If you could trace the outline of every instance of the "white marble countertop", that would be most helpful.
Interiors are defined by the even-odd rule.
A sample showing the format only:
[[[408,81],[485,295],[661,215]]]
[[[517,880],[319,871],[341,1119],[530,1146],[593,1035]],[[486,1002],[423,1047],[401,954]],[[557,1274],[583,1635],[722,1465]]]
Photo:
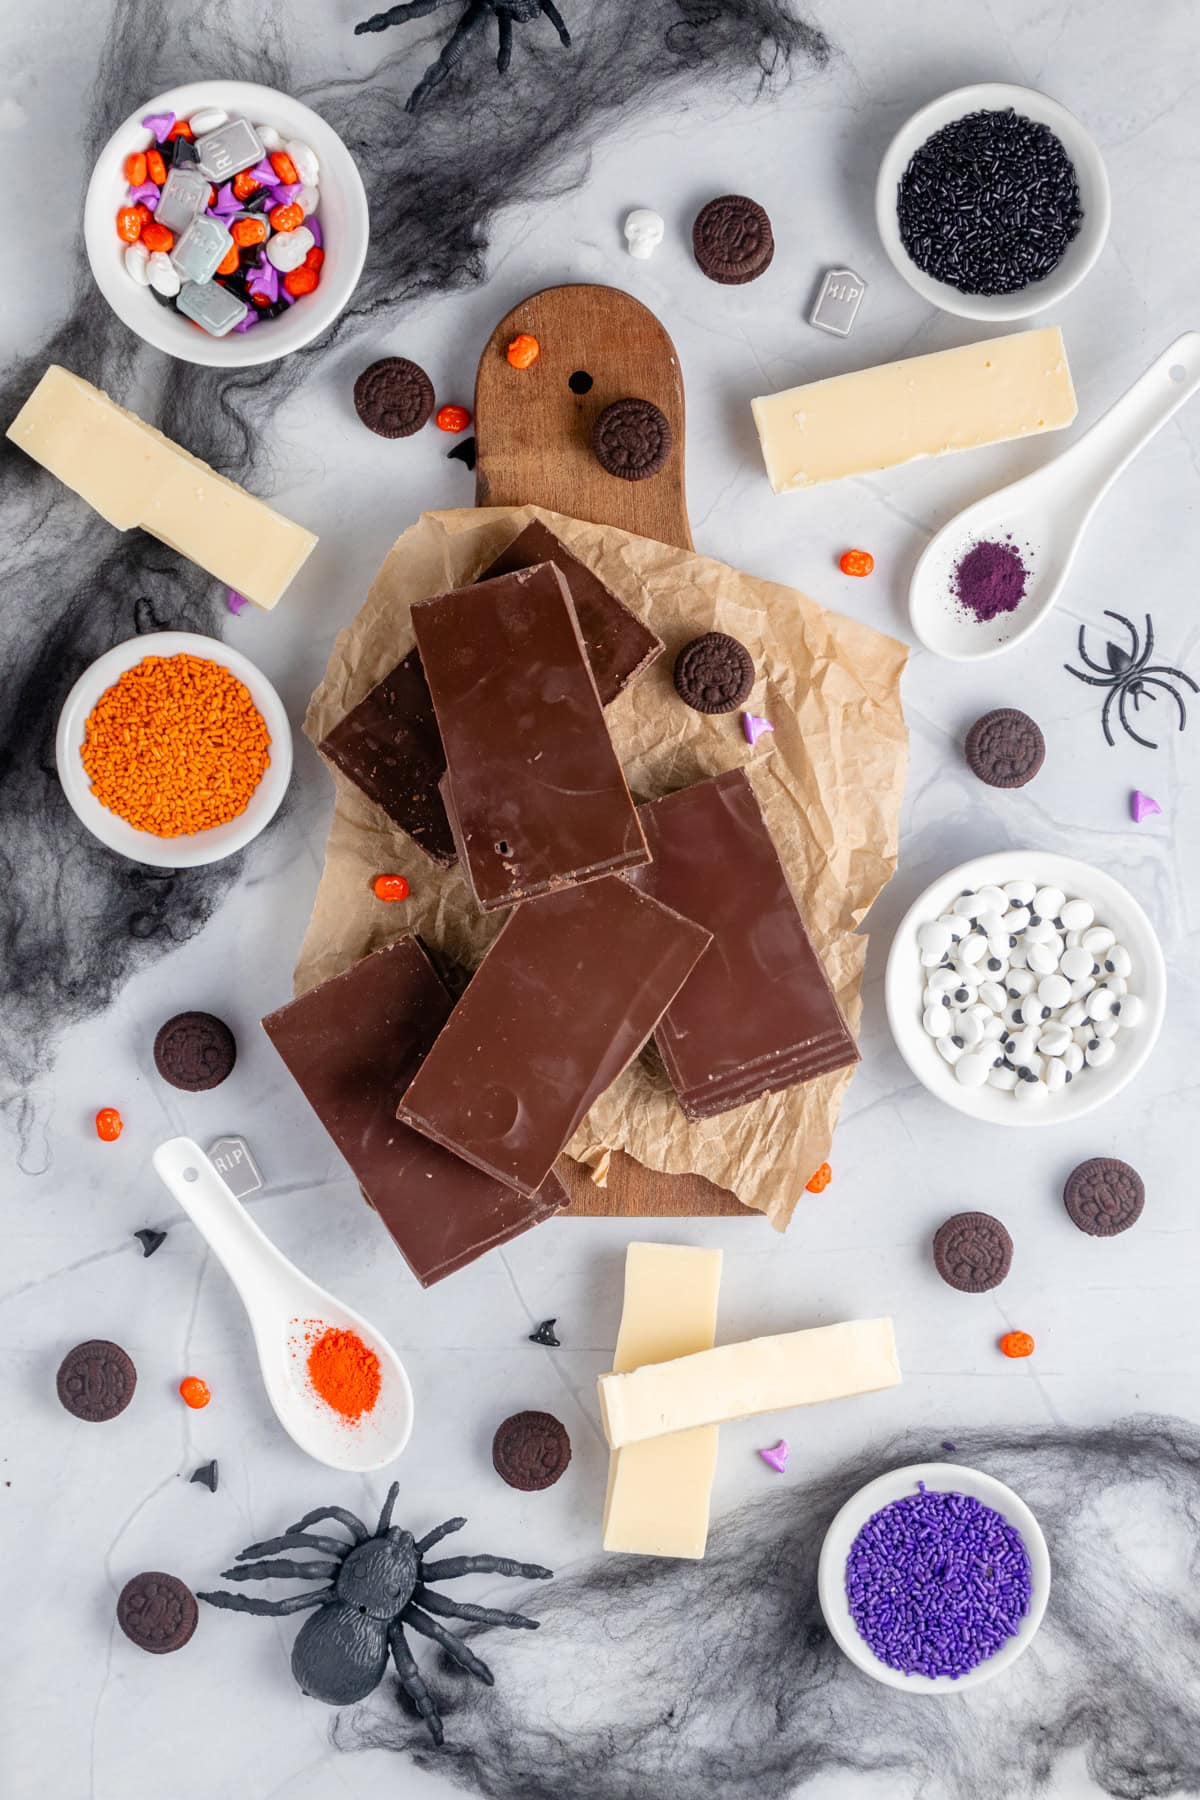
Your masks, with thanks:
[[[325,1500],[377,1509],[387,1478],[343,1479],[304,1459],[274,1424],[236,1294],[156,1184],[148,1159],[161,1137],[244,1132],[267,1176],[254,1216],[286,1253],[389,1333],[416,1388],[417,1429],[401,1464],[398,1518],[422,1531],[451,1512],[470,1516],[463,1544],[580,1571],[597,1558],[605,1464],[593,1388],[615,1341],[625,1243],[641,1229],[621,1219],[553,1222],[426,1293],[415,1285],[254,1022],[285,997],[320,863],[332,784],[301,739],[291,804],[207,928],[63,1041],[53,1077],[28,1096],[33,1125],[4,1185],[0,1333],[9,1378],[0,1468],[7,1652],[0,1690],[0,1786],[13,1795],[113,1800],[449,1794],[448,1775],[379,1750],[351,1758],[330,1743],[330,1713],[299,1695],[286,1668],[292,1625],[206,1615],[186,1655],[141,1657],[114,1627],[113,1598],[131,1572],[164,1566],[203,1587],[241,1546]],[[898,1392],[724,1430],[713,1516],[781,1491],[753,1451],[786,1430],[796,1484],[906,1429],[937,1444],[1017,1428],[1083,1431],[1144,1410],[1199,1421],[1195,1324],[1200,1248],[1192,1178],[1200,1033],[1196,950],[1200,855],[1197,726],[1154,751],[1102,743],[1095,694],[1063,672],[1079,620],[1152,611],[1164,659],[1199,673],[1200,408],[1172,421],[1123,477],[1090,528],[1059,616],[1013,654],[970,669],[914,653],[903,687],[912,754],[899,872],[873,912],[860,1068],[835,1137],[832,1187],[803,1201],[784,1239],[759,1219],[655,1223],[648,1236],[725,1248],[722,1338],[887,1312],[895,1316],[906,1380]],[[635,105],[595,142],[580,188],[499,218],[483,286],[427,301],[326,355],[277,418],[272,449],[281,507],[321,533],[321,547],[277,613],[231,619],[226,634],[279,684],[294,721],[391,541],[423,508],[470,503],[471,483],[436,433],[389,445],[363,432],[349,405],[352,377],[371,355],[410,354],[431,372],[440,398],[470,395],[477,352],[494,322],[522,295],[555,280],[611,281],[641,296],[674,335],[688,392],[688,497],[697,547],[907,639],[906,580],[929,534],[965,502],[1039,464],[1057,445],[1035,440],[776,499],[764,481],[746,400],[794,380],[969,341],[982,331],[926,308],[889,268],[872,228],[873,174],[886,138],[916,104],[962,82],[993,77],[1040,87],[1076,110],[1100,143],[1113,187],[1113,232],[1094,272],[1059,309],[1086,427],[1179,332],[1196,323],[1199,25],[1186,0],[1133,10],[1121,4],[881,7],[850,0],[825,10],[835,58],[768,101],[698,91],[683,103]],[[971,1124],[916,1086],[890,1041],[880,982],[891,928],[926,881],[954,861],[1009,845],[1043,847],[1103,864],[1139,896],[1160,932],[1171,974],[1167,1026],[1147,1071],[1103,1115],[1055,1130],[1004,1133]],[[11,307],[0,333],[5,355],[28,352],[70,281],[73,215],[86,175],[39,123],[84,109],[109,9],[48,0],[0,19],[0,125],[10,177],[3,196]],[[686,229],[699,201],[730,188],[753,193],[772,214],[779,249],[768,279],[739,290],[709,285],[692,265]],[[66,1347],[88,1335],[118,1338],[142,1372],[136,1408],[102,1431],[76,1425],[54,1403],[53,1372]],[[1018,1244],[1012,1276],[994,1296],[971,1300],[939,1282],[927,1251],[932,1229],[951,1212],[975,1205],[1004,1215]],[[235,1081],[191,1098],[154,1079],[149,1047],[163,1017],[195,1006],[228,1018],[242,1046]],[[1064,1173],[1088,1154],[1125,1155],[1143,1170],[1150,1199],[1138,1229],[1110,1244],[1079,1236],[1058,1201]],[[1033,712],[1050,745],[1044,773],[1023,793],[996,793],[972,780],[959,750],[966,724],[1001,703]],[[549,1493],[525,1497],[499,1484],[487,1453],[495,1423],[526,1405],[556,1412],[575,1444],[569,1475]],[[348,34],[354,5],[303,8],[297,46],[309,78],[370,69],[378,50]],[[869,289],[850,343],[816,334],[804,321],[816,277],[829,264],[850,263]],[[803,1790],[842,1799],[936,1790],[917,1770],[832,1769]],[[623,255],[618,224],[634,203],[663,211],[668,240],[648,265]],[[1075,1751],[1056,1763],[1045,1790],[1062,1796],[1108,1792]],[[117,1146],[98,1146],[89,1121],[100,1104],[119,1104],[127,1126]],[[877,573],[865,583],[841,578],[835,558],[850,543],[872,549]],[[1032,1330],[1038,1354],[1022,1364],[998,1356],[998,1332]],[[210,1381],[213,1405],[190,1414],[174,1392],[189,1371]],[[170,1224],[167,1245],[144,1263],[129,1234],[147,1222]],[[525,1342],[536,1320],[555,1314],[564,1347],[551,1353]],[[1127,810],[1132,787],[1155,794],[1163,814],[1136,828]],[[573,1678],[594,1707],[605,1682],[590,1653]],[[222,1467],[215,1498],[186,1478],[212,1455]],[[21,195],[35,166],[43,206],[27,229]],[[648,1770],[628,1793],[691,1792]],[[521,1643],[497,1665],[516,1680]]]

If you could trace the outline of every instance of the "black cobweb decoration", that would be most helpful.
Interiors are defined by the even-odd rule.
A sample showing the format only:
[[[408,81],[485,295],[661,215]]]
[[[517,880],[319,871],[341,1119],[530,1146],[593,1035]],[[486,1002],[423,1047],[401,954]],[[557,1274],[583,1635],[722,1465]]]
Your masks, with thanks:
[[[360,79],[318,80],[295,63],[292,9],[279,0],[248,7],[221,0],[162,6],[158,0],[114,0],[89,123],[76,137],[77,163],[85,171],[114,127],[140,103],[186,76],[251,80],[296,93],[325,115],[357,157],[371,206],[373,240],[351,309],[323,341],[266,368],[222,372],[171,361],[134,339],[97,294],[80,251],[70,315],[52,336],[4,374],[0,412],[10,420],[50,361],[59,361],[125,403],[137,393],[160,394],[142,413],[217,469],[269,499],[273,485],[267,450],[273,417],[333,342],[362,338],[366,356],[404,307],[421,295],[466,287],[484,280],[490,223],[503,206],[564,191],[585,178],[587,149],[628,104],[641,119],[673,92],[719,82],[750,99],[797,62],[819,66],[828,54],[824,38],[776,0],[710,0],[684,5],[615,0],[574,10],[575,54],[531,43],[500,88],[490,67],[463,66],[447,82],[447,104],[407,118],[404,101],[429,44],[404,45]],[[118,535],[14,447],[0,439],[0,544],[5,600],[0,619],[5,678],[0,697],[0,943],[4,969],[0,1040],[0,1097],[24,1140],[33,1127],[29,1086],[50,1067],[60,1032],[106,1008],[126,980],[202,930],[241,871],[247,853],[199,870],[155,871],[120,861],[91,839],[66,806],[53,768],[53,728],[66,692],[87,663],[132,633],[173,627],[219,636],[226,618],[223,589],[200,571],[142,534]],[[329,14],[329,61],[343,54],[342,32]]]
[[[1110,640],[1106,646],[1106,662],[1096,662],[1086,651],[1086,625],[1079,626],[1077,653],[1086,670],[1064,665],[1066,671],[1089,685],[1107,689],[1101,713],[1102,732],[1109,747],[1114,747],[1111,716],[1115,702],[1118,721],[1127,735],[1141,746],[1154,749],[1158,743],[1140,734],[1129,715],[1130,703],[1136,718],[1144,701],[1154,702],[1160,693],[1168,694],[1175,704],[1180,732],[1187,727],[1186,703],[1178,688],[1183,684],[1194,693],[1200,691],[1195,680],[1180,669],[1151,663],[1156,640],[1151,616],[1146,614],[1144,636],[1125,615],[1106,609],[1104,616],[1117,621],[1131,639],[1129,649]]]
[[[1136,1800],[1200,1793],[1200,1588],[1194,1580],[1200,1531],[1200,1430],[1184,1422],[1142,1418],[1095,1430],[1036,1428],[991,1434],[951,1427],[959,1460],[994,1474],[1024,1497],[1045,1531],[1053,1567],[1049,1605],[1039,1635],[1022,1658],[992,1683],[947,1701],[921,1699],[870,1680],[843,1657],[824,1626],[816,1595],[816,1565],[825,1529],[844,1499],[888,1468],[944,1459],[944,1428],[877,1447],[818,1481],[774,1487],[769,1498],[731,1513],[714,1530],[703,1562],[612,1556],[587,1561],[519,1602],[543,1627],[514,1651],[495,1633],[487,1641],[498,1684],[446,1683],[444,1748],[429,1752],[422,1724],[382,1687],[372,1704],[339,1714],[332,1739],[342,1750],[389,1748],[488,1800],[789,1800],[806,1793],[919,1800],[1029,1800],[1039,1794]]]

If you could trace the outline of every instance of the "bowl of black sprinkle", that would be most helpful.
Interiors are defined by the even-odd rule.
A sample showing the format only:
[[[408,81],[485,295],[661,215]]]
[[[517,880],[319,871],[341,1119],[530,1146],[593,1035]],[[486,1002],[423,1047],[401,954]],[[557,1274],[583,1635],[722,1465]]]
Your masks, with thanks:
[[[1111,207],[1107,177],[1098,148],[1079,121],[1057,102],[1030,89],[989,82],[953,91],[916,112],[897,133],[882,160],[876,190],[877,222],[883,244],[896,269],[921,296],[945,311],[987,321],[1016,320],[1054,306],[1082,280],[1097,258],[1108,234]]]

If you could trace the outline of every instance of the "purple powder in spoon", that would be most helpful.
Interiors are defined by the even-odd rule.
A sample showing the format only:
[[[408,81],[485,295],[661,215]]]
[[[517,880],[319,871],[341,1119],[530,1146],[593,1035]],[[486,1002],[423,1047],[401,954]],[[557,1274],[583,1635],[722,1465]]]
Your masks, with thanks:
[[[1002,614],[1014,611],[1026,593],[1029,572],[1014,544],[984,540],[972,546],[960,559],[955,568],[953,578],[955,593],[961,607],[979,622],[987,622]]]

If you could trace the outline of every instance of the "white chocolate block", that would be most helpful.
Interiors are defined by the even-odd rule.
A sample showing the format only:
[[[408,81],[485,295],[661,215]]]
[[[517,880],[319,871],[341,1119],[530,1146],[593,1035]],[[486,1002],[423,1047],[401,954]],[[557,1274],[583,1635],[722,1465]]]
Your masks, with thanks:
[[[855,1321],[730,1344],[625,1373],[615,1373],[599,1378],[602,1420],[610,1446],[617,1448],[673,1433],[780,1410],[854,1396],[898,1385],[901,1379],[891,1318]]]
[[[770,483],[777,494],[848,476],[875,472],[929,457],[1063,428],[1075,420],[1077,405],[1061,330],[1048,326],[829,378],[751,401]]]
[[[706,1426],[627,1446],[611,1454],[603,1533],[603,1546],[608,1551],[698,1559],[704,1555],[719,1436],[716,1426]],[[614,1371],[622,1374],[649,1362],[661,1362],[711,1348],[714,1341],[722,1261],[721,1251],[635,1241],[627,1249],[623,1313],[614,1359]]]
[[[118,530],[144,529],[264,609],[273,607],[318,542],[315,535],[279,514],[109,398],[103,392],[58,365],[50,366],[6,432],[9,439],[73,490]]]

